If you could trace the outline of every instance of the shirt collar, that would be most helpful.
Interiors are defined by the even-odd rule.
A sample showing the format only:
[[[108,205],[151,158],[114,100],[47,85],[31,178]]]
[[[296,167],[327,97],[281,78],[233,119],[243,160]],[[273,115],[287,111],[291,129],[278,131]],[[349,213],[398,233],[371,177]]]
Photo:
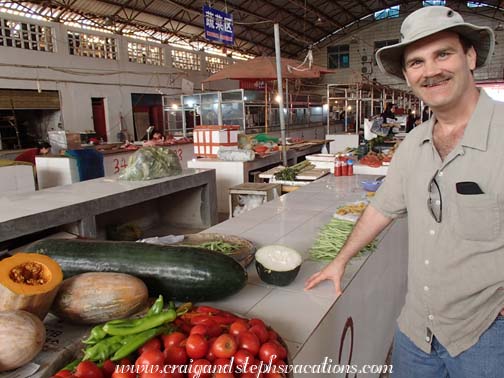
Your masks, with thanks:
[[[487,149],[489,130],[493,114],[494,102],[484,89],[480,89],[480,94],[477,105],[470,119],[463,136],[461,143],[462,146],[478,149],[484,151]],[[426,142],[432,142],[433,128],[436,121],[434,114],[430,119],[423,124],[424,133],[420,140],[420,146]]]

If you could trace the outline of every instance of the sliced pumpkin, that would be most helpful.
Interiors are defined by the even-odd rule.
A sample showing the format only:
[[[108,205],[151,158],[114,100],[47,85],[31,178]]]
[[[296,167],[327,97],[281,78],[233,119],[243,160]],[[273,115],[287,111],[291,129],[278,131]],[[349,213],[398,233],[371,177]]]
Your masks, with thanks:
[[[48,313],[63,278],[63,274],[60,265],[48,256],[34,253],[18,253],[13,256],[0,261],[0,311],[19,310],[24,310],[32,313],[43,319]]]

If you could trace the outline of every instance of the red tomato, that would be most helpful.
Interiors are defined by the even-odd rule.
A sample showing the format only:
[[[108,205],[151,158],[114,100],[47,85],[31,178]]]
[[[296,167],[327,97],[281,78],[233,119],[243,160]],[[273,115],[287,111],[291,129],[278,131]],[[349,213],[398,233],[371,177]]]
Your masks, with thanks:
[[[190,332],[190,335],[197,334],[202,334],[200,335],[206,336],[208,333],[208,327],[204,325],[200,324],[198,325],[193,326]]]
[[[260,360],[268,364],[271,360],[273,363],[279,359],[279,353],[278,348],[276,344],[272,342],[267,342],[263,344],[262,344],[259,351],[259,356]]]
[[[62,370],[58,372],[54,375],[54,377],[59,378],[67,378],[73,376],[72,372],[68,370]]]
[[[229,329],[229,333],[235,336],[239,336],[242,333],[248,331],[248,323],[244,320],[240,319],[238,320],[237,320],[231,324]]]
[[[248,324],[251,326],[258,325],[262,326],[266,328],[266,326],[264,322],[260,319],[254,318],[248,321]]]
[[[185,345],[187,354],[190,358],[197,359],[201,358],[205,356],[208,350],[208,342],[203,336],[198,334],[193,334],[195,335],[191,335],[187,338],[186,347]]]
[[[137,374],[133,372],[122,372],[116,371],[112,374],[112,378],[136,378],[137,376]]]
[[[260,370],[260,361],[254,359],[251,363],[246,366],[246,369],[241,376],[241,378],[263,378],[263,374]]]
[[[164,363],[165,357],[163,353],[159,350],[148,350],[144,352],[138,357],[138,358],[135,363],[135,365],[155,365],[162,366]]]
[[[219,325],[212,325],[207,327],[208,331],[208,336],[211,337],[216,337],[222,334],[223,330]]]
[[[254,357],[258,354],[260,346],[260,342],[258,338],[254,333],[247,331],[242,333],[239,336],[239,348],[248,350]]]
[[[124,358],[119,361],[119,365],[131,365],[131,361],[128,358]]]
[[[100,368],[94,363],[90,361],[82,361],[77,365],[76,370],[74,375],[79,378],[103,378],[103,374]]]
[[[188,358],[185,347],[177,346],[173,346],[166,349],[165,349],[164,353],[165,361],[164,359],[165,364],[172,365],[182,365],[186,363],[188,359]]]
[[[278,335],[275,331],[271,330],[268,331],[269,339],[271,341],[273,341],[278,339]]]
[[[267,329],[264,327],[260,325],[254,325],[248,330],[251,332],[255,334],[259,339],[261,343],[265,343],[269,339],[269,335]]]
[[[204,359],[196,359],[189,367],[189,369],[188,378],[209,378],[213,375],[208,371],[211,371],[212,365],[208,360]]]
[[[166,378],[169,376],[161,370],[162,371],[154,372],[145,372],[141,374],[140,373],[140,378]]]
[[[215,370],[215,373],[213,374],[213,378],[234,378],[233,367],[231,363],[230,359],[224,358],[219,358],[214,361],[213,365]]]
[[[242,367],[246,363],[248,367],[253,361],[254,363],[254,356],[248,350],[244,349],[240,349],[235,353],[234,357],[234,361],[237,367]]]
[[[272,342],[277,346],[277,350],[279,354],[279,359],[284,360],[287,358],[287,349],[277,340]]]
[[[138,349],[138,353],[141,354],[146,351],[149,350],[160,350],[161,348],[161,342],[159,338],[156,337],[148,341],[142,346]]]
[[[266,372],[264,375],[265,378],[285,378],[286,376],[283,372],[275,371],[269,371],[271,372]]]
[[[105,377],[111,377],[112,373],[114,372],[116,368],[116,364],[110,360],[106,360],[103,365],[102,367],[102,371],[103,371]]]
[[[235,377],[234,373],[230,372],[222,373],[215,372],[217,373],[213,373],[212,378],[235,378]]]
[[[179,346],[182,341],[186,339],[186,335],[180,332],[174,332],[168,335],[163,335],[161,336],[163,340],[164,348],[166,349],[172,346]]]
[[[216,337],[214,337],[208,340],[208,351],[206,357],[205,357],[208,361],[213,362],[216,358],[216,357],[213,352],[212,347],[216,339]]]
[[[233,336],[226,334],[222,334],[215,340],[212,346],[212,351],[216,358],[229,358],[234,355],[237,350],[237,344]]]

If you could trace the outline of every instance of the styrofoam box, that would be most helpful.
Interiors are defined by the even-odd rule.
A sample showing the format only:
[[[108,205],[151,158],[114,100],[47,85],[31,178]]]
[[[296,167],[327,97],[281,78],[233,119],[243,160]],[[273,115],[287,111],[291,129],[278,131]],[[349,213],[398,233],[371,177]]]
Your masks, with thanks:
[[[196,126],[193,132],[194,148],[194,155],[201,157],[217,157],[218,152],[220,147],[234,147],[238,146],[238,142],[239,126],[229,125],[225,125],[221,126]]]

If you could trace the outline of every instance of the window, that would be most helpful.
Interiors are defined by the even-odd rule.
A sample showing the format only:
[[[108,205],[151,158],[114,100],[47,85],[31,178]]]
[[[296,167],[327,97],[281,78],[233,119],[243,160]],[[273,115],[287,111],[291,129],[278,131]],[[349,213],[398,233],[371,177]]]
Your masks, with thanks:
[[[484,7],[488,6],[487,4],[478,2],[467,2],[467,7],[469,8],[473,8]]]
[[[200,58],[198,54],[188,51],[172,50],[171,54],[172,56],[172,63],[173,67],[185,70],[189,70],[200,71],[201,67]]]
[[[423,5],[424,7],[429,6],[445,6],[446,4],[446,0],[424,0],[423,3]]]
[[[67,32],[69,48],[69,53],[72,55],[96,58],[117,60],[118,56],[117,43],[115,38],[83,33],[71,31]]]
[[[376,54],[377,50],[383,47],[396,44],[400,42],[399,41],[398,39],[394,39],[394,40],[375,41],[374,44],[374,49],[373,58],[375,67],[377,65],[376,58]]]
[[[227,65],[227,61],[223,58],[222,57],[210,56],[206,55],[208,56],[205,56],[206,66],[206,71],[210,72],[211,73],[215,73],[223,69],[224,69],[225,65]]]
[[[51,27],[44,26],[0,18],[0,46],[20,48],[24,49],[50,52],[54,52],[53,35],[53,31]]]
[[[338,46],[332,46],[327,48],[328,64],[328,68],[332,69],[337,68],[349,68],[349,45],[340,45]]]
[[[400,7],[401,6],[397,5],[374,13],[375,20],[380,20],[388,18],[398,18],[399,16]]]
[[[137,42],[128,42],[128,58],[130,62],[145,64],[157,65],[159,66],[163,65],[163,58],[162,51],[161,47],[146,44]]]

